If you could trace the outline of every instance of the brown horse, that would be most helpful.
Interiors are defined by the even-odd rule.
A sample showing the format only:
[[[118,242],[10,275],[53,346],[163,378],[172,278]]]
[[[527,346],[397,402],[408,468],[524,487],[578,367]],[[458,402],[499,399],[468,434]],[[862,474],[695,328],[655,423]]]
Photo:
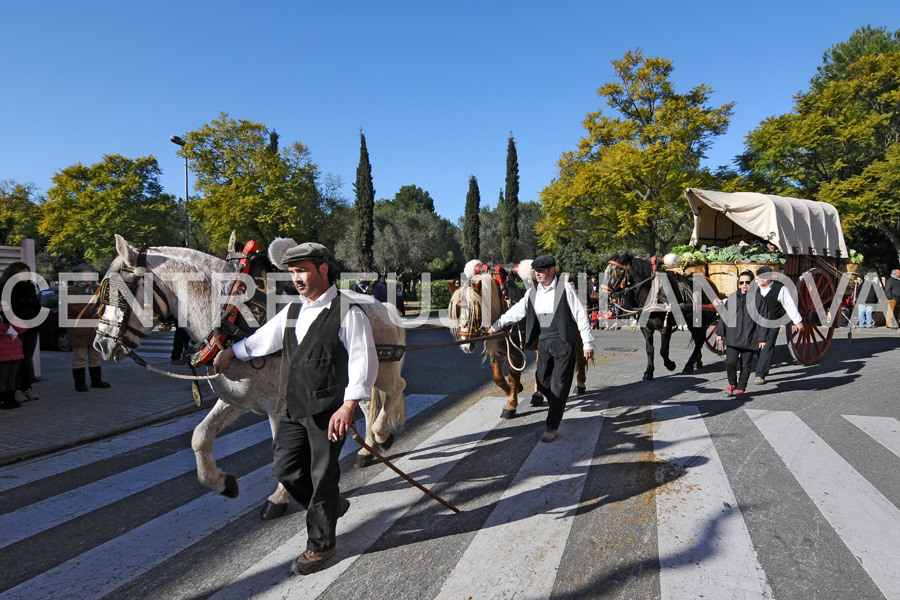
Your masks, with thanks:
[[[469,354],[474,352],[479,337],[486,336],[489,328],[508,308],[523,298],[525,293],[511,279],[511,274],[503,269],[499,269],[499,278],[481,270],[481,264],[478,260],[467,263],[465,273],[468,279],[462,286],[453,293],[449,306],[450,330],[456,340],[473,340],[468,344],[461,345],[462,350]],[[525,350],[536,352],[536,347],[524,348],[524,324],[520,323],[511,329],[509,338],[485,340],[484,359],[490,359],[493,381],[508,397],[500,418],[510,419],[514,417],[518,406],[518,392],[523,390],[520,380],[526,361]],[[587,366],[582,353],[577,352],[575,393],[580,394],[585,392]],[[530,281],[532,273],[530,265],[531,260],[521,262],[516,270],[523,281]],[[544,401],[535,381],[531,401],[531,406],[540,406]],[[508,374],[504,373],[508,364]]]

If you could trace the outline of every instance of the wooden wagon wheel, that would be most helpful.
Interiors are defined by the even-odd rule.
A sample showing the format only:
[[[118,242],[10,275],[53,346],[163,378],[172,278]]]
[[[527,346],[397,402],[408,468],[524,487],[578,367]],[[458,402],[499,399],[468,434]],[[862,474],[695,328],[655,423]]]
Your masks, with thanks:
[[[830,310],[835,294],[834,280],[822,269],[814,268],[805,272],[797,282],[798,297],[797,301],[798,309],[806,326],[802,332],[795,330],[791,323],[786,326],[786,334],[789,341],[789,349],[795,360],[806,365],[815,363],[823,356],[831,342],[835,328],[838,322],[837,315],[831,315]],[[827,316],[826,321],[822,322],[816,310],[816,295]]]
[[[715,347],[716,330],[719,320],[718,313],[715,318],[711,323],[706,335],[705,342],[707,349],[720,356],[725,356],[725,349],[724,344],[720,347]]]

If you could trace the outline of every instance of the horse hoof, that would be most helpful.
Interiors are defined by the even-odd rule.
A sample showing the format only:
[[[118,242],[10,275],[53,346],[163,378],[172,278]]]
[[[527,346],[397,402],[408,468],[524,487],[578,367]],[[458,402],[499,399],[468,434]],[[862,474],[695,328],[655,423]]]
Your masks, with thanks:
[[[374,461],[374,457],[371,455],[359,455],[355,463],[355,467],[360,468],[364,468],[372,465]]]
[[[504,409],[501,414],[501,419],[511,419],[515,417],[516,411],[515,409],[509,410],[511,409]]]
[[[586,387],[580,387],[576,386],[575,389],[575,394],[577,395],[584,394],[586,391]]]
[[[541,406],[543,403],[543,396],[539,394],[535,393],[534,393],[531,398],[530,402],[531,406]]]
[[[284,515],[287,510],[288,504],[286,503],[281,504],[272,502],[267,500],[262,507],[260,513],[260,518],[265,521],[277,519]]]
[[[229,474],[225,474],[224,479],[225,487],[221,494],[229,498],[237,498],[239,494],[239,486],[237,480],[233,475]]]
[[[390,449],[394,442],[395,441],[395,437],[394,433],[390,433],[388,437],[382,442],[378,443],[381,448],[386,451]]]
[[[645,373],[643,376],[643,381],[648,381],[653,380],[654,377],[652,373]]]
[[[668,371],[674,371],[676,367],[676,363],[671,361],[664,363]]]
[[[517,388],[517,393],[521,393],[525,387],[520,383]]]
[[[682,369],[682,374],[688,374],[693,373],[694,369],[695,368],[691,365],[687,365]]]

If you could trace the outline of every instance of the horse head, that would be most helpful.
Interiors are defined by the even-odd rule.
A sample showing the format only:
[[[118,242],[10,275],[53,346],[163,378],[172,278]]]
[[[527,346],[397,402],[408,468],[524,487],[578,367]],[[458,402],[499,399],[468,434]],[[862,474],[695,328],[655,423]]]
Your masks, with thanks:
[[[499,285],[489,273],[479,273],[469,279],[458,289],[452,295],[449,308],[449,314],[451,321],[451,332],[456,340],[472,340],[472,343],[461,345],[462,350],[467,353],[474,353],[477,338],[485,335],[491,324],[498,319],[502,311],[502,301]]]

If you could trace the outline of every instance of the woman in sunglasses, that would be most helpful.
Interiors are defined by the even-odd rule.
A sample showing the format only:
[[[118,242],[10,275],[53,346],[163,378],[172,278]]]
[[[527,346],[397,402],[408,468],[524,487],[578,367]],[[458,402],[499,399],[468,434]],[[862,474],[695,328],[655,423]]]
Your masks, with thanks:
[[[756,323],[747,307],[748,291],[754,278],[754,274],[747,269],[738,276],[738,290],[730,295],[725,302],[726,313],[719,321],[716,331],[716,338],[715,342],[717,347],[724,341],[726,349],[726,371],[729,385],[726,389],[727,396],[743,397],[753,368],[754,357],[765,345],[767,330]],[[762,294],[755,294],[756,309],[753,314],[758,315],[766,315]],[[740,375],[738,378],[738,367],[740,363]]]

